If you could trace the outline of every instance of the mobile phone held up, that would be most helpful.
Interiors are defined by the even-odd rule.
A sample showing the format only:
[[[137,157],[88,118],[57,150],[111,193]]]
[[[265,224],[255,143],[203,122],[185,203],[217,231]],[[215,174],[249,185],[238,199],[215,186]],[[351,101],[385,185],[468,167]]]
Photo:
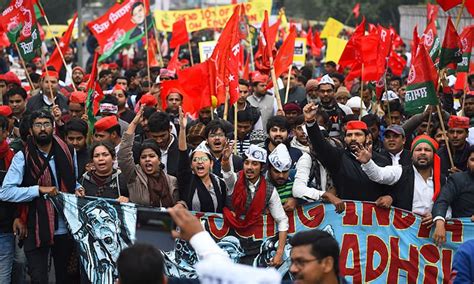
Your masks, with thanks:
[[[147,243],[152,245],[161,250],[174,250],[175,242],[171,235],[171,231],[176,229],[176,225],[168,212],[163,208],[139,207],[137,209],[136,238],[135,242],[140,243]]]

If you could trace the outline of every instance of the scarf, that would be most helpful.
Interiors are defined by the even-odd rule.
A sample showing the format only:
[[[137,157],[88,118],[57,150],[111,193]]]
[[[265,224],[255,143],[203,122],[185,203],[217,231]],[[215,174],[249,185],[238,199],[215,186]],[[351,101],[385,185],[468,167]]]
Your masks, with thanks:
[[[158,207],[171,207],[174,205],[174,201],[172,197],[170,192],[168,183],[167,178],[163,171],[159,170],[158,174],[152,175],[147,175],[148,189],[149,190],[151,206]]]
[[[193,179],[191,183],[191,188],[194,188],[195,190],[191,192],[190,196],[188,198],[187,204],[192,205],[192,201],[194,192],[197,192],[198,197],[200,204],[200,212],[212,212],[219,213],[223,212],[224,207],[226,202],[226,187],[220,181],[218,177],[211,173],[210,174],[210,178],[216,195],[217,201],[217,208],[215,208],[214,203],[208,189],[207,188],[199,177],[193,174]]]
[[[1,142],[0,145],[0,159],[3,159],[4,161],[5,169],[8,170],[14,155],[14,152],[10,149],[8,144],[6,140],[3,140],[2,144]]]
[[[113,171],[110,176],[99,176],[96,171],[91,171],[90,173],[91,177],[94,181],[96,184],[98,189],[96,195],[97,197],[101,197],[105,189],[105,187],[104,186],[109,178],[110,177],[115,173]]]
[[[256,191],[255,195],[248,208],[246,208],[248,189],[245,176],[244,171],[240,171],[236,184],[235,183],[232,199],[232,205],[234,209],[235,215],[226,207],[223,212],[225,221],[235,228],[242,229],[252,225],[258,221],[264,210],[266,201],[266,189],[267,187],[265,178],[261,175],[260,182]],[[244,220],[239,217],[243,215],[245,215]]]
[[[29,137],[27,144],[24,150],[25,162],[25,173],[23,179],[22,186],[29,186],[33,185],[46,186],[56,186],[60,192],[74,192],[76,184],[76,179],[74,173],[73,161],[70,149],[59,137],[53,134],[52,146],[50,152],[46,158],[41,153],[32,137]],[[54,232],[57,227],[57,216],[51,201],[39,197],[28,203],[28,207],[22,207],[21,211],[20,215],[28,220],[23,219],[24,222],[28,224],[28,227],[33,227],[35,231],[31,234],[34,238],[35,247],[40,247],[46,245],[52,245],[54,238]],[[54,155],[55,166],[57,175],[55,180],[50,167],[49,162]],[[59,184],[55,184],[57,179]]]

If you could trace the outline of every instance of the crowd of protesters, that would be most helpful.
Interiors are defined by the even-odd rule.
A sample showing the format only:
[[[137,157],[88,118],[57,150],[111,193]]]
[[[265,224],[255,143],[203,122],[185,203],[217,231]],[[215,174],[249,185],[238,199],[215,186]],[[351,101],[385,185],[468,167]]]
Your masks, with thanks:
[[[28,87],[11,70],[0,76],[0,164],[0,283],[24,279],[26,270],[33,283],[47,283],[50,253],[54,262],[56,282],[73,283],[80,273],[74,258],[74,244],[63,219],[42,195],[63,192],[84,196],[102,197],[149,206],[221,213],[232,227],[241,228],[253,225],[262,214],[271,214],[277,223],[279,245],[269,265],[280,266],[289,225],[287,213],[306,202],[319,201],[331,203],[339,214],[345,210],[344,200],[370,201],[383,208],[395,206],[422,216],[423,225],[434,226],[433,242],[441,246],[446,240],[445,222],[447,218],[474,217],[474,145],[474,77],[469,75],[466,93],[456,93],[444,79],[438,93],[442,103],[442,114],[438,116],[435,107],[427,107],[423,113],[409,116],[404,112],[406,79],[388,74],[387,89],[379,100],[375,99],[375,85],[357,80],[345,82],[344,71],[339,72],[335,62],[314,65],[314,59],[302,68],[295,67],[278,78],[281,93],[275,94],[266,88],[270,77],[255,70],[248,79],[239,79],[240,97],[225,116],[223,106],[205,107],[194,116],[182,113],[183,95],[176,88],[161,92],[160,82],[176,79],[179,74],[164,67],[151,66],[148,73],[145,59],[137,57],[126,67],[120,59],[99,65],[98,82],[105,95],[98,107],[96,122],[92,124],[86,107],[88,74],[73,62],[74,52],[71,48],[66,55],[68,66],[47,72],[39,59],[26,66],[35,89]],[[295,258],[290,270],[295,273],[310,261]],[[294,248],[312,241],[310,235],[292,239]],[[276,96],[281,96],[284,105],[279,109]],[[337,269],[336,255],[329,266]],[[184,60],[181,69],[190,65]]]

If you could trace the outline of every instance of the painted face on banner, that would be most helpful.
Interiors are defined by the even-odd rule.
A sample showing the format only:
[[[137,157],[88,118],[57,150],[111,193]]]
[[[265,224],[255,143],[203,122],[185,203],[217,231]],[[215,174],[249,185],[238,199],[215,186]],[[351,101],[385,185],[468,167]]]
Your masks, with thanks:
[[[142,2],[137,2],[136,7],[134,4],[134,7],[132,11],[132,16],[131,21],[137,25],[140,25],[144,23],[145,19],[145,8]]]

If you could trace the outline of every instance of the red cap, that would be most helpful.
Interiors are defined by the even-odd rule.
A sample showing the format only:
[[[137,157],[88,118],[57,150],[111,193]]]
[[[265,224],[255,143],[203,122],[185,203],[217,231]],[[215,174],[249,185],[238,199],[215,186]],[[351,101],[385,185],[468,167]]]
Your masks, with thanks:
[[[146,94],[142,96],[139,102],[140,102],[141,105],[149,106],[154,107],[158,104],[158,100],[152,95],[150,94]]]
[[[457,116],[451,115],[448,122],[448,127],[451,128],[456,128],[469,129],[470,127],[470,119],[467,117]]]
[[[190,64],[189,60],[185,59],[181,59],[179,62],[183,65],[189,65]]]
[[[85,103],[87,98],[87,94],[83,92],[79,91],[73,91],[70,96],[69,101],[72,103],[77,103],[81,104]]]
[[[118,69],[119,67],[117,63],[113,62],[111,63],[110,63],[108,67],[110,68],[108,69]]]
[[[114,115],[110,115],[112,116],[107,116],[102,118],[95,123],[94,126],[96,132],[100,132],[105,131],[119,124],[118,121],[117,117]]]
[[[252,82],[265,83],[269,82],[268,81],[268,76],[260,73],[261,72],[256,72],[252,74],[251,78]]]
[[[112,93],[116,91],[121,91],[125,92],[124,88],[122,88],[124,87],[118,84],[117,84],[115,85],[114,86],[112,90]]]
[[[74,71],[78,70],[79,71],[84,75],[85,75],[85,72],[83,68],[79,66],[77,66],[73,68],[72,71],[74,74]]]
[[[13,83],[19,85],[17,86],[21,86],[21,81],[16,74],[11,71],[4,73],[4,80],[8,83]]]
[[[0,108],[0,115],[2,116],[9,117],[12,113],[12,111],[10,107],[5,105],[1,105]]]
[[[59,77],[59,76],[58,72],[50,70],[46,71],[48,72],[44,71],[43,72],[41,76],[41,78],[45,78],[46,76],[51,77],[58,79]]]
[[[349,121],[346,126],[346,130],[368,130],[368,128],[365,122],[356,120],[352,121]]]
[[[36,57],[32,59],[32,62],[36,64],[37,62],[41,62],[41,58],[40,57]]]

